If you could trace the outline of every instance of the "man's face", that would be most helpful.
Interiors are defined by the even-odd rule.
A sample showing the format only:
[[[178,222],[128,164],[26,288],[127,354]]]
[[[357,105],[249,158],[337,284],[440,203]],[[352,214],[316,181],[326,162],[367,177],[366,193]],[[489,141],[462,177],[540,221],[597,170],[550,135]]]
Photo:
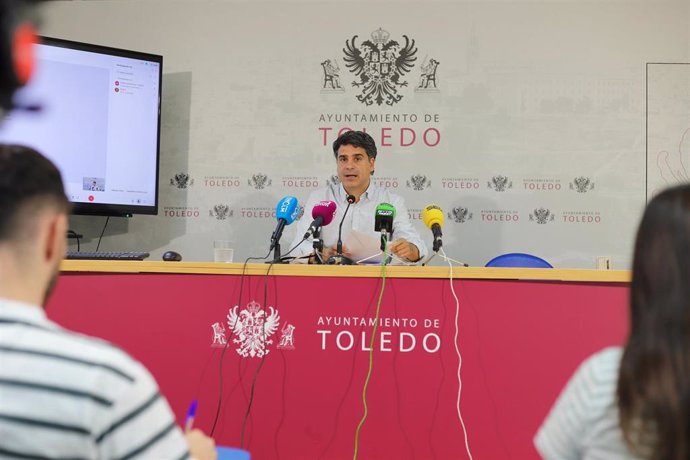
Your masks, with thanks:
[[[364,192],[369,184],[370,177],[375,165],[375,158],[369,158],[364,148],[350,145],[343,145],[338,149],[337,160],[337,170],[339,178],[343,184],[344,187],[349,193]]]

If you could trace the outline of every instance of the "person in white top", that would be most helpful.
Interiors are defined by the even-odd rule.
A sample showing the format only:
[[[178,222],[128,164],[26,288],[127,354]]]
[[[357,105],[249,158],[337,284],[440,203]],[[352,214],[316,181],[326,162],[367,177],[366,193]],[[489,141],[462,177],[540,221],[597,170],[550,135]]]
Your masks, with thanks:
[[[690,457],[690,186],[686,184],[664,190],[651,200],[645,211],[637,233],[633,261],[633,274],[630,292],[630,333],[624,348],[610,348],[596,354],[583,363],[567,384],[536,435],[535,446],[545,459],[617,459],[686,460]]]
[[[331,224],[323,227],[320,235],[324,245],[321,258],[325,261],[337,253],[336,248],[339,224],[345,212],[348,194],[354,196],[355,202],[350,206],[342,226],[342,240],[354,229],[364,233],[375,235],[374,227],[375,211],[377,206],[382,203],[388,203],[394,206],[396,211],[393,227],[393,240],[389,247],[392,253],[401,259],[413,262],[418,261],[426,255],[426,247],[411,223],[404,201],[401,197],[375,185],[371,178],[374,173],[377,153],[375,142],[371,136],[364,132],[356,131],[348,131],[337,138],[333,144],[333,151],[336,160],[339,182],[313,192],[305,203],[305,214],[310,212],[317,203],[325,200],[334,201],[337,206],[336,214]],[[313,253],[313,244],[311,239],[299,243],[309,227],[310,219],[304,217],[298,221],[295,237],[290,247],[300,246],[291,254],[299,257]],[[351,255],[345,245],[342,250],[345,256]]]
[[[69,206],[59,171],[51,162],[35,150],[25,147],[0,144],[0,458],[83,458],[98,459],[141,458],[182,459],[191,456],[201,459],[214,459],[216,455],[213,441],[198,430],[182,433],[165,398],[160,394],[154,379],[143,366],[114,345],[65,330],[46,318],[44,307],[58,276],[60,264],[65,254]]]

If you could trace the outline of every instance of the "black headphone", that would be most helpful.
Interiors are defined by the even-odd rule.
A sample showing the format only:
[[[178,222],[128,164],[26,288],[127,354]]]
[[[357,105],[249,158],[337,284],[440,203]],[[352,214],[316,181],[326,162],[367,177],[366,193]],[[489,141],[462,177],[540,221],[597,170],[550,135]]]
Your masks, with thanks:
[[[31,2],[20,0],[0,0],[0,109],[7,110],[11,108],[13,95],[15,90],[27,83],[33,72],[35,65],[34,45],[37,41],[36,28],[32,22],[24,18]]]

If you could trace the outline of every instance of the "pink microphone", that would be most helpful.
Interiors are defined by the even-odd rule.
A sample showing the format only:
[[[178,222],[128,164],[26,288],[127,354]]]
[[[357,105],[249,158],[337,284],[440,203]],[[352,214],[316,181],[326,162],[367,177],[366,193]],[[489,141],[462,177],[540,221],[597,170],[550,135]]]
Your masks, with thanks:
[[[312,210],[312,216],[314,220],[305,234],[304,239],[306,239],[313,235],[320,227],[325,226],[331,223],[335,215],[337,208],[336,202],[331,201],[321,201],[315,205]]]

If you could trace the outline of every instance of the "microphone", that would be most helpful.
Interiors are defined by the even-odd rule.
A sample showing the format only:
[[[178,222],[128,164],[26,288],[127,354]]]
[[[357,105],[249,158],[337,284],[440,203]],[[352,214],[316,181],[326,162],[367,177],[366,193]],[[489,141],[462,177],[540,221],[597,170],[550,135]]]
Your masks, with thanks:
[[[434,239],[433,244],[433,251],[438,252],[442,246],[442,230],[441,228],[444,222],[444,214],[440,207],[433,204],[424,208],[422,212],[422,218],[425,225],[432,231]]]
[[[391,234],[393,233],[393,221],[395,217],[396,211],[395,207],[388,203],[381,203],[376,207],[375,214],[375,220],[374,229],[375,231],[384,232]]]
[[[396,212],[395,207],[388,203],[381,203],[376,207],[375,214],[374,230],[381,232],[381,245],[380,247],[381,251],[386,252],[388,241],[392,240],[393,228],[393,223]],[[391,261],[389,254],[384,263],[387,264]]]
[[[325,226],[331,223],[335,215],[337,207],[336,203],[332,201],[321,201],[312,208],[312,218],[314,219],[303,238],[305,240],[311,236],[318,234],[320,227]]]
[[[270,251],[275,248],[277,256],[275,260],[280,259],[280,247],[279,243],[284,227],[293,223],[299,213],[298,199],[293,196],[286,196],[279,201],[276,208],[276,217],[278,222],[276,228],[271,236]]]
[[[338,237],[336,249],[336,255],[329,258],[326,263],[333,265],[350,265],[354,264],[353,260],[343,255],[342,248],[342,226],[350,206],[356,201],[356,196],[349,194],[346,199],[348,204],[339,225]]]

